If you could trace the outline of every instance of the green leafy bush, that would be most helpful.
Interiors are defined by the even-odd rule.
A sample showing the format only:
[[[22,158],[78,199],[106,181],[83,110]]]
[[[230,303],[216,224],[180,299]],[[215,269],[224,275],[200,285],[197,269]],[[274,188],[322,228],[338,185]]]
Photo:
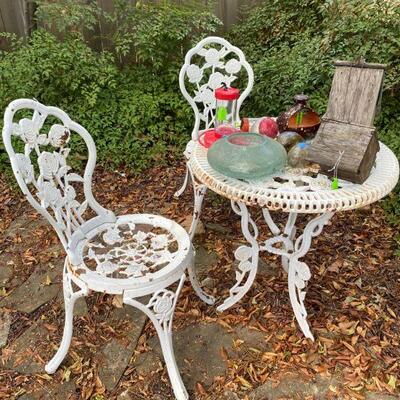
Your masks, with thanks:
[[[116,1],[114,10],[108,14],[97,7],[81,0],[64,0],[56,3],[45,0],[39,0],[37,14],[38,24],[52,30],[52,33],[44,28],[37,29],[26,43],[6,34],[10,40],[10,49],[0,53],[0,106],[3,110],[11,100],[22,97],[35,98],[46,104],[58,106],[68,112],[72,118],[87,128],[94,138],[98,149],[99,162],[113,166],[122,164],[139,171],[154,161],[164,161],[166,152],[174,152],[178,155],[189,138],[193,122],[188,105],[179,92],[178,77],[184,55],[190,45],[217,28],[220,23],[216,17],[202,7],[196,7],[191,4],[177,6],[165,0],[159,7],[138,1],[139,6],[134,7],[127,1]],[[106,41],[104,37],[96,38],[96,27],[99,19],[117,25],[109,29],[108,50],[95,51],[85,39]],[[8,166],[7,157],[1,144],[0,149],[0,169]]]
[[[381,2],[370,0],[298,0],[295,5],[292,0],[269,0],[262,3],[259,7],[249,10],[241,23],[233,29],[229,36],[234,43],[242,48],[254,69],[255,75],[255,85],[242,113],[244,115],[276,115],[291,104],[294,95],[303,92],[310,96],[311,104],[320,114],[325,112],[334,70],[332,63],[336,60],[354,60],[362,56],[369,62],[383,63],[387,65],[381,109],[381,113],[376,121],[379,137],[385,143],[400,157],[400,35],[400,9],[398,1],[392,0]],[[393,221],[400,221],[400,203],[396,193],[385,203]]]

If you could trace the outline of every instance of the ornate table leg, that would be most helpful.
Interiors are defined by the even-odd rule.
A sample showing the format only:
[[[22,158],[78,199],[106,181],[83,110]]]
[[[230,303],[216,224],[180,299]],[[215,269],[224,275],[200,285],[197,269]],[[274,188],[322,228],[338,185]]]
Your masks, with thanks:
[[[236,283],[230,290],[230,295],[217,309],[217,311],[221,312],[227,309],[236,303],[246,294],[253,284],[257,272],[259,252],[259,246],[257,241],[258,233],[257,226],[250,216],[246,205],[240,202],[236,202],[232,200],[231,205],[234,212],[241,217],[241,226],[243,234],[250,246],[243,245],[238,247],[235,252],[235,258],[239,261],[238,268],[236,272]],[[252,227],[253,234],[249,232]]]
[[[296,220],[296,213],[289,213],[288,220],[283,234],[279,235],[279,230],[273,222],[267,209],[263,215],[267,215],[270,221],[266,220],[270,227],[271,222],[278,230],[271,231],[276,235],[273,238],[268,240],[261,246],[261,250],[266,250],[274,254],[281,255],[284,269],[288,271],[288,287],[291,304],[298,323],[304,335],[314,341],[314,339],[307,321],[307,312],[304,305],[304,301],[306,293],[303,290],[311,276],[310,270],[306,263],[299,261],[300,258],[304,257],[311,247],[312,238],[318,236],[322,231],[323,227],[333,215],[332,211],[318,216],[309,221],[301,235],[294,241],[295,233],[296,229],[294,225]],[[274,245],[278,243],[283,243],[283,248],[278,250]]]
[[[263,215],[266,222],[271,232],[275,237],[271,242],[277,243],[282,241],[285,252],[289,252],[293,251],[294,247],[294,243],[293,243],[296,233],[296,229],[295,225],[297,218],[297,213],[291,212],[289,215],[287,222],[285,226],[283,235],[280,235],[280,230],[273,220],[270,214],[268,209],[263,209]],[[282,255],[282,265],[285,271],[288,272],[289,265],[289,261],[288,256]]]

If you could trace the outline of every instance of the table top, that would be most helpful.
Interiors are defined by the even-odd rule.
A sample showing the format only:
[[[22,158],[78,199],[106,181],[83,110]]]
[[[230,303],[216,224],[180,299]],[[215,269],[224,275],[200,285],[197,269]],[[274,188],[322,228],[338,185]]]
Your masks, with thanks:
[[[227,177],[216,171],[210,166],[207,160],[207,150],[196,141],[193,145],[189,160],[189,164],[196,179],[213,191],[229,199],[242,202],[248,205],[258,205],[265,208],[287,212],[308,213],[320,213],[330,211],[338,211],[355,209],[372,203],[387,195],[395,186],[399,178],[399,162],[391,150],[381,142],[375,165],[368,179],[362,184],[356,184],[339,179],[339,189],[331,190],[331,181],[327,176],[320,174],[310,174],[305,170],[288,168],[280,174],[263,180],[245,181]]]

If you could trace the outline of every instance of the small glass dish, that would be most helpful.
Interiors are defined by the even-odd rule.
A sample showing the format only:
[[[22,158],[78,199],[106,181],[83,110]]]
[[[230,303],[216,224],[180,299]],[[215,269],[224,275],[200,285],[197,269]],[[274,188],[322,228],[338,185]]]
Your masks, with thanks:
[[[210,166],[217,171],[227,176],[238,179],[258,179],[278,173],[285,167],[287,160],[287,153],[283,146],[274,140],[264,136],[254,133],[237,133],[222,138],[213,144],[209,150],[207,156]]]
[[[201,145],[207,149],[211,147],[215,142],[221,138],[221,135],[218,134],[215,129],[210,129],[205,131],[199,136],[198,140]]]

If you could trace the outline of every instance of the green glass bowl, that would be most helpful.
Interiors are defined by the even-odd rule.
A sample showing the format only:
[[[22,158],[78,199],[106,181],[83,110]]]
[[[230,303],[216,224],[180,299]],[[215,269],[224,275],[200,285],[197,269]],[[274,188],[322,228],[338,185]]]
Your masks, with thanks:
[[[265,136],[254,133],[237,133],[222,138],[214,143],[208,151],[207,158],[211,167],[222,174],[233,178],[242,179],[256,179],[261,178],[275,174],[281,171],[286,164],[287,160],[287,154],[285,148],[278,142]]]

